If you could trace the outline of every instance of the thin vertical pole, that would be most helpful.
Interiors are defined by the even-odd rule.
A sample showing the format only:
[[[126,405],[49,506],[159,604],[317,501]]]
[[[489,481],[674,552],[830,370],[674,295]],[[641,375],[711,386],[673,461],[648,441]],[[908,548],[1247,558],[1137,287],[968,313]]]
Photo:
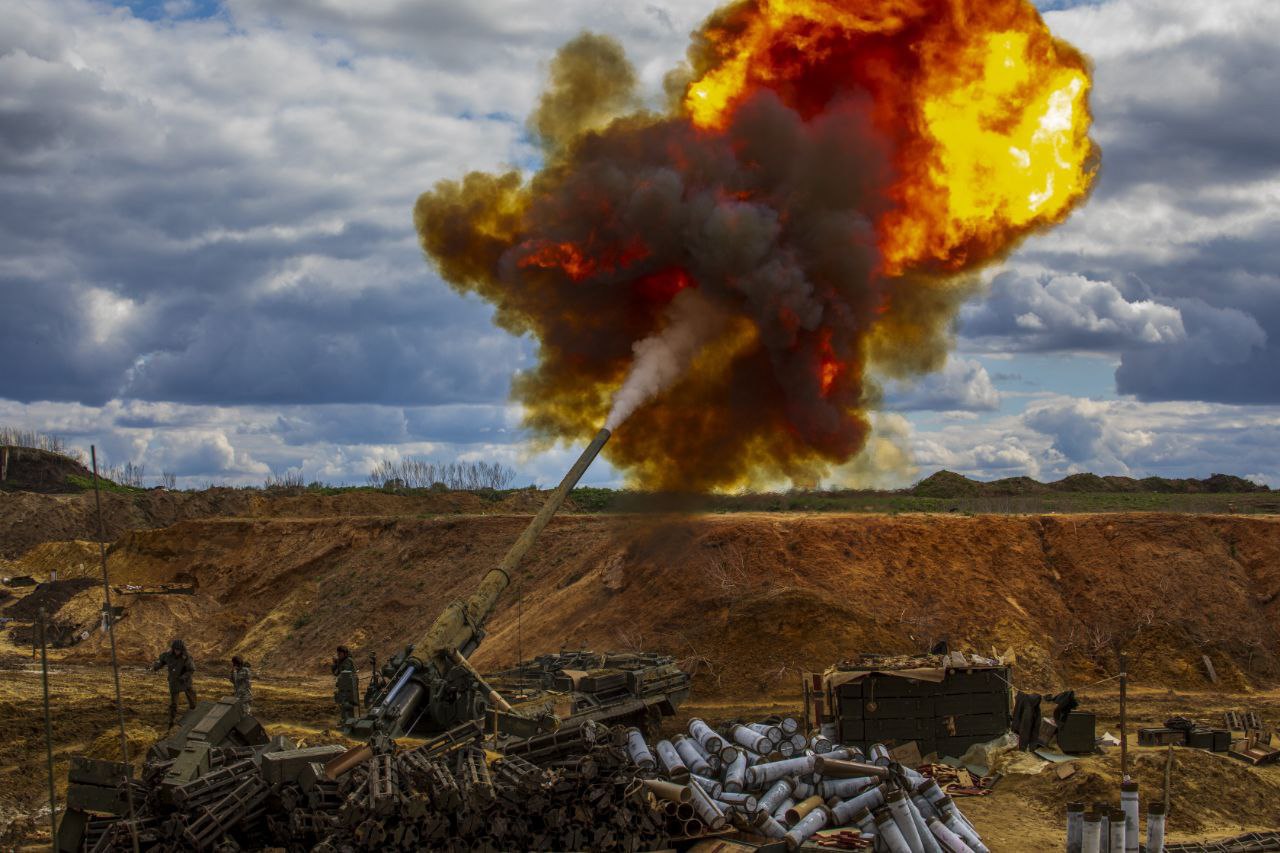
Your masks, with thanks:
[[[1129,772],[1127,742],[1127,717],[1126,708],[1127,686],[1127,658],[1124,652],[1120,650],[1118,657],[1120,672],[1119,678],[1120,686],[1119,706],[1120,720],[1120,751],[1122,780],[1129,779]]]
[[[104,599],[104,609],[110,644],[111,660],[123,763],[131,766],[125,727],[116,643],[114,635],[114,621],[110,593],[109,578],[105,545],[106,534],[101,505],[98,471],[96,460],[96,446],[91,446],[91,458],[92,462],[95,503],[99,532],[99,546],[101,563]],[[127,776],[124,781],[127,795],[130,823],[130,831],[134,853],[139,853],[139,843],[137,832],[132,786],[131,782]]]
[[[57,853],[57,813],[52,746],[52,737],[46,633],[46,613],[42,606],[38,611],[41,661],[46,748],[49,794],[51,849]]]

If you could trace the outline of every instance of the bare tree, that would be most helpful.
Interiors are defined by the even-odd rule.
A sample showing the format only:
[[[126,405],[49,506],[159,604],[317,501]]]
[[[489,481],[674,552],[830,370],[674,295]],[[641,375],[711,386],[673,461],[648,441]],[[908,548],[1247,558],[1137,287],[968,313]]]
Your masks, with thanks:
[[[159,485],[163,488],[169,490],[176,490],[177,486],[177,480],[175,472],[166,471],[162,471],[159,480]]]

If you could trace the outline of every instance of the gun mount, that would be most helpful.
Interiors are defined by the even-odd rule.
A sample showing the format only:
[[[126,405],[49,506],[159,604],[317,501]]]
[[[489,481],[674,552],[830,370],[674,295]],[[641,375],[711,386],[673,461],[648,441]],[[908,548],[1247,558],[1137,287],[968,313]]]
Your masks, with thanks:
[[[373,697],[364,717],[349,722],[345,728],[352,737],[435,735],[468,720],[483,719],[491,707],[498,709],[503,729],[523,737],[555,729],[564,715],[598,720],[611,719],[619,714],[600,714],[601,700],[573,693],[572,677],[566,683],[571,691],[552,695],[527,681],[519,690],[519,701],[510,704],[467,660],[485,637],[484,625],[510,581],[510,577],[610,437],[610,430],[600,430],[498,565],[487,573],[469,597],[450,602],[419,641],[393,656],[382,672],[389,677],[386,688]],[[610,707],[617,706],[620,714],[674,713],[674,705],[663,696],[652,696],[655,683],[673,684],[676,705],[688,694],[688,678],[666,659],[654,659],[664,676],[656,680],[632,675],[632,695],[603,700]],[[534,679],[550,690],[550,677]]]

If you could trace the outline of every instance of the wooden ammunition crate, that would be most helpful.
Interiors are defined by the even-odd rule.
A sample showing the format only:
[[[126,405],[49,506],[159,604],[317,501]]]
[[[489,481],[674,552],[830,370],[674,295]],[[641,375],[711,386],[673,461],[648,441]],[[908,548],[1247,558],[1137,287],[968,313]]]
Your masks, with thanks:
[[[830,699],[840,740],[843,744],[856,745],[865,750],[873,743],[898,744],[916,742],[922,755],[959,756],[972,745],[989,741],[1008,731],[1010,719],[1010,699],[1007,685],[1008,671],[1006,667],[948,670],[941,682],[922,681],[887,673],[874,673],[836,686]]]

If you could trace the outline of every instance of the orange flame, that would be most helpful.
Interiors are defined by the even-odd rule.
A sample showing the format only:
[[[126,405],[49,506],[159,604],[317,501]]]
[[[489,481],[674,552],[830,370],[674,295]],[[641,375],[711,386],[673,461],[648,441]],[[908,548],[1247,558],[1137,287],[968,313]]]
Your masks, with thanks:
[[[797,109],[819,110],[836,91],[859,86],[871,94],[878,123],[894,144],[897,181],[887,190],[893,207],[876,223],[884,273],[894,276],[913,269],[966,270],[1002,253],[1030,230],[1060,221],[1089,190],[1097,168],[1096,148],[1088,136],[1090,79],[1087,62],[1073,47],[1053,37],[1034,8],[1023,0],[864,0],[855,4],[835,0],[759,0],[737,4],[717,14],[703,31],[704,55],[694,55],[697,77],[687,88],[683,106],[695,125],[708,130],[724,128],[739,103],[760,87],[772,89]]]

